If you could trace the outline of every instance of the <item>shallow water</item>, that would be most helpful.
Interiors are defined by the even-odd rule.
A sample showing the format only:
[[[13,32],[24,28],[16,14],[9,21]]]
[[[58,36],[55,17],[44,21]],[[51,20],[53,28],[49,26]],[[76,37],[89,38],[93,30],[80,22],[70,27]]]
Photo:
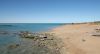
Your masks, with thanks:
[[[46,50],[50,50],[48,48],[44,47],[41,49],[40,48],[42,47],[38,48],[30,48],[32,47],[29,45],[33,45],[33,42],[29,40],[25,41],[27,40],[23,41],[23,39],[22,39],[17,35],[15,33],[22,31],[39,32],[49,31],[49,30],[58,26],[65,25],[63,24],[57,23],[59,24],[55,23],[53,24],[47,23],[43,24],[45,23],[40,24],[42,23],[34,23],[36,24],[32,23],[34,24],[30,23],[1,23],[0,26],[0,33],[1,31],[0,36],[0,54],[21,54],[25,54],[26,51],[26,54],[28,53],[29,54],[40,54],[40,52],[35,52],[34,49],[36,50],[36,51],[40,49],[41,50],[40,51],[44,49],[44,52]],[[11,53],[9,53],[11,52],[7,50],[9,50],[7,47],[12,44],[21,44],[21,47],[17,49],[12,50]],[[1,34],[3,33],[1,32],[6,32],[6,35],[5,33]],[[31,52],[28,51],[31,50]],[[19,52],[19,53],[16,52],[20,51]]]
[[[58,26],[62,25],[64,24],[56,24],[58,23],[53,24],[47,23],[49,24],[45,23],[46,24],[42,23],[32,23],[34,24],[30,23],[11,23],[13,24],[9,23],[1,23],[0,26],[0,32],[1,32],[5,31],[3,32],[7,31],[6,32],[11,34],[7,35],[9,34],[3,35],[0,34],[0,45],[2,44],[6,44],[8,41],[8,43],[11,42],[15,41],[13,42],[18,42],[17,39],[18,41],[18,37],[14,34],[12,33],[18,33],[16,32],[24,31],[37,32],[49,31],[51,29]]]

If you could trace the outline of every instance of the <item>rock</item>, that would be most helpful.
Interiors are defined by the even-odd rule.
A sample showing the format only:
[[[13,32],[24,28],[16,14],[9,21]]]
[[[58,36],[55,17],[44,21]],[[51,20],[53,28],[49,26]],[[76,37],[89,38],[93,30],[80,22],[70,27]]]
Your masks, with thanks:
[[[9,34],[7,31],[0,31],[0,34],[6,35]]]
[[[95,34],[91,36],[96,36],[100,37],[100,33],[98,36],[98,34]]]
[[[100,29],[94,29],[96,30],[100,30]]]
[[[21,45],[17,44],[13,44],[8,46],[9,49],[13,49],[19,47]]]
[[[42,37],[46,39],[48,37],[44,36],[46,37]]]
[[[93,35],[91,36],[96,36],[100,37],[100,33],[99,32],[95,32],[91,34]]]
[[[83,39],[81,40],[84,42],[87,40]]]

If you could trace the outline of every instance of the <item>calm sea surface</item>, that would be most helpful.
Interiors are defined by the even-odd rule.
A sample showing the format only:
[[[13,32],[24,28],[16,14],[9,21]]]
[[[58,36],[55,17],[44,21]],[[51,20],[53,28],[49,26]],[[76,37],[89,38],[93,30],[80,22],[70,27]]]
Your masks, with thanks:
[[[58,26],[64,25],[65,24],[57,23],[1,23],[0,26],[0,31],[1,33],[4,32],[14,33],[22,31],[27,31],[34,32],[38,32],[49,31],[49,30]],[[6,35],[0,34],[0,46],[4,46],[11,43],[18,43],[19,41],[19,36],[12,34],[8,34]]]

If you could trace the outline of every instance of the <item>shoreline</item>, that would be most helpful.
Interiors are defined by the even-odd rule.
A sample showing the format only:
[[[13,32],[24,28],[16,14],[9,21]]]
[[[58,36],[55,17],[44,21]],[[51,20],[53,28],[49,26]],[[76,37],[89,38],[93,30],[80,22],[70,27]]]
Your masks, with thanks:
[[[33,50],[38,49],[35,51],[39,51],[38,47],[42,50],[39,50],[42,51],[43,49],[40,47],[46,48],[44,47],[48,47],[45,49],[48,49],[48,53],[54,52],[52,53],[57,54],[100,54],[99,49],[100,51],[100,42],[99,44],[100,39],[99,35],[96,35],[98,34],[94,32],[99,32],[100,34],[100,25],[94,24],[90,24],[86,23],[88,24],[66,24],[58,26],[55,27],[45,32],[32,33],[32,32],[27,31],[19,32],[18,35],[20,34],[20,36],[21,36],[19,40],[21,41],[20,43],[22,44],[12,44],[7,46],[8,48],[12,50],[13,49],[13,50],[15,49],[19,49],[28,51],[27,54],[28,53],[30,52],[31,54],[32,52],[31,50],[29,51],[27,50],[29,49],[33,49]],[[25,51],[24,52],[20,51],[19,53],[24,53]],[[35,53],[39,53],[40,52],[36,52],[34,51]],[[22,49],[24,48],[28,48],[28,49]],[[36,43],[35,45],[32,43]],[[44,48],[44,51],[45,51],[44,53],[46,52]],[[11,51],[11,52],[12,53],[14,51]],[[31,48],[28,47],[33,47]],[[3,34],[5,34],[4,32]],[[24,47],[25,46],[27,47]]]

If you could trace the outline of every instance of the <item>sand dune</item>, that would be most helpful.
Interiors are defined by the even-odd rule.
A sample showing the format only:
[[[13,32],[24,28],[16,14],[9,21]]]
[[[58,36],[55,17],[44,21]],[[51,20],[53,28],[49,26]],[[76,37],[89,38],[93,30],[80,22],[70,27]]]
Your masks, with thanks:
[[[63,45],[61,49],[61,53],[64,54],[100,54],[100,37],[92,36],[95,32],[95,29],[100,28],[100,25],[96,25],[86,24],[77,24],[73,25],[66,25],[59,27],[56,28],[51,31],[55,33],[57,38],[62,39],[60,40],[64,43],[61,45]]]

